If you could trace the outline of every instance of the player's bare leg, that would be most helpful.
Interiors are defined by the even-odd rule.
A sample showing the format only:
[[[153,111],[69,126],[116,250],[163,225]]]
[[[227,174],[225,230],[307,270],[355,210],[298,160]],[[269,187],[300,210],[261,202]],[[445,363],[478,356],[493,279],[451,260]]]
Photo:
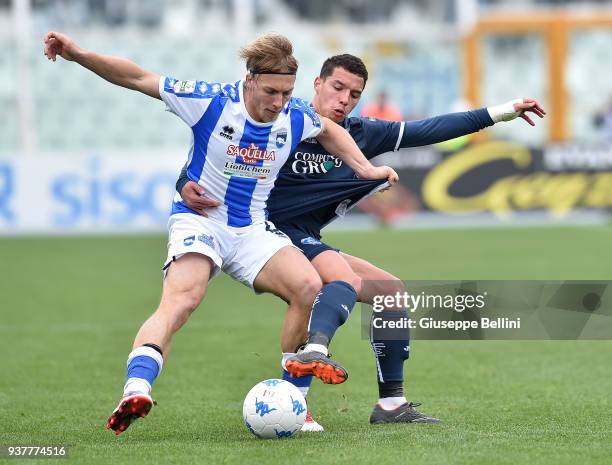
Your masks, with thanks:
[[[288,303],[288,308],[281,335],[281,350],[286,351],[291,351],[304,342],[306,336],[308,321],[313,302],[322,285],[321,279],[300,251],[291,246],[287,246],[278,251],[265,265],[254,280],[254,288],[259,292],[268,292],[276,295]]]
[[[371,304],[375,295],[386,295],[405,291],[403,282],[392,274],[360,258],[330,250],[326,250],[315,257],[311,262],[324,283],[341,280],[348,282],[353,286],[358,295],[358,301]],[[367,286],[363,286],[363,282],[367,282]]]
[[[392,274],[384,270],[361,258],[340,252],[339,255],[343,261],[349,266],[353,274],[353,279],[359,281],[358,301],[371,304],[375,295],[392,295],[398,292],[405,292],[404,282]],[[317,271],[320,269],[315,265]],[[324,282],[326,278],[322,278]]]
[[[138,347],[145,343],[155,343],[165,352],[169,345],[172,337],[184,324],[203,299],[207,288],[213,265],[211,259],[201,254],[195,253],[188,253],[179,258],[171,264],[167,271],[163,284],[163,290],[159,305],[155,312],[147,319],[138,332],[134,341],[133,348]]]
[[[133,350],[128,359],[128,379],[125,385],[122,399],[107,421],[107,428],[114,430],[117,435],[125,431],[134,420],[144,417],[148,414],[154,403],[150,395],[152,382],[159,373],[168,354],[172,336],[181,328],[204,297],[212,269],[212,263],[209,258],[199,254],[190,253],[181,257],[173,263],[168,270],[164,281],[162,295],[158,308],[145,322],[140,329],[133,344]]]

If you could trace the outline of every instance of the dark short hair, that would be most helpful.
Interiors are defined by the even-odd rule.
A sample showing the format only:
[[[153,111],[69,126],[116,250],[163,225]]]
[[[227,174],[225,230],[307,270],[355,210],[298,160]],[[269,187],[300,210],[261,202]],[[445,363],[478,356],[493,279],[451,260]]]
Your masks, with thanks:
[[[368,78],[368,72],[366,66],[360,58],[350,54],[343,54],[330,57],[323,63],[320,73],[320,77],[324,79],[332,75],[336,68],[340,67],[351,73],[364,78],[364,88]]]

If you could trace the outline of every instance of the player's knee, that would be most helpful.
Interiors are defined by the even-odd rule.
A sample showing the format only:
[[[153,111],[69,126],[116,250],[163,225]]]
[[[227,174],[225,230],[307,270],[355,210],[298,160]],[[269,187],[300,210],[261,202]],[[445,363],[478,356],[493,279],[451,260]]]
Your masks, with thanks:
[[[395,295],[398,293],[403,294],[406,289],[403,281],[396,277],[392,277],[377,283],[379,290],[378,294],[385,295]]]
[[[181,302],[183,310],[189,313],[191,313],[196,310],[203,298],[203,294],[197,290],[192,290],[185,293],[181,298],[182,302]]]
[[[200,304],[204,296],[204,290],[196,286],[191,288],[172,292],[172,295],[169,300],[171,304],[171,312],[176,313],[181,316],[189,316]]]
[[[362,290],[362,278],[356,274],[354,274],[347,280],[343,280],[346,282],[351,285],[357,294],[358,295],[360,295]]]
[[[354,289],[358,296],[361,295],[363,282],[362,278],[354,273],[346,275],[336,278],[324,284],[329,284],[329,282],[333,282],[337,281],[344,282],[350,285]]]
[[[301,282],[299,287],[294,291],[294,299],[300,303],[304,306],[310,308],[312,305],[317,295],[320,291],[322,286],[322,282],[319,276],[315,272],[307,277]]]
[[[379,279],[362,280],[359,293],[359,297],[362,302],[366,302],[372,304],[377,297],[384,296],[395,296],[398,294],[403,295],[406,289],[403,281],[389,274],[383,278]]]

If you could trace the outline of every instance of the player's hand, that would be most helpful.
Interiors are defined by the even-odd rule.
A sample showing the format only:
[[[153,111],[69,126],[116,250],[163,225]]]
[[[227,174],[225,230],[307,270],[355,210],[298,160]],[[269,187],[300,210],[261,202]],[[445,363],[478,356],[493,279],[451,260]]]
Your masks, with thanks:
[[[524,98],[521,103],[513,103],[514,110],[518,113],[518,117],[523,119],[532,126],[535,126],[535,124],[531,118],[526,113],[530,112],[536,114],[539,118],[543,118],[546,113],[542,106],[534,99],[528,98]]]
[[[205,189],[198,184],[192,181],[188,181],[183,187],[180,193],[183,200],[188,207],[205,217],[209,217],[205,210],[205,209],[214,208],[219,206],[220,202],[205,195]]]
[[[534,122],[527,113],[532,113],[543,119],[546,112],[540,104],[536,100],[529,98],[524,98],[522,99],[518,99],[499,105],[487,108],[491,117],[495,123],[502,121],[511,121],[519,117],[523,119],[532,126],[536,126]]]
[[[387,179],[390,184],[393,185],[399,181],[399,177],[397,173],[391,167],[385,166],[373,166],[366,171],[362,177],[364,179],[373,179],[371,180],[380,179]]]
[[[47,58],[55,62],[58,55],[68,61],[74,61],[79,53],[83,52],[70,37],[62,33],[51,31],[44,36],[44,53]]]

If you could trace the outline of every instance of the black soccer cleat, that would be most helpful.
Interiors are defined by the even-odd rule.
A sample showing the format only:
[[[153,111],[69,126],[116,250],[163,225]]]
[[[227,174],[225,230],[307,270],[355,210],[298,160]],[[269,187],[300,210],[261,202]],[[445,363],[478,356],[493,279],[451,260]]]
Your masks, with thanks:
[[[288,359],[285,363],[285,368],[291,376],[300,377],[311,375],[316,377],[326,384],[342,384],[348,377],[348,372],[340,364],[321,352],[313,351],[307,352],[300,352]]]
[[[410,402],[411,403],[406,403],[392,410],[384,410],[377,402],[370,416],[370,423],[373,424],[396,423],[440,423],[439,419],[429,416],[419,412],[414,408],[422,404]]]

